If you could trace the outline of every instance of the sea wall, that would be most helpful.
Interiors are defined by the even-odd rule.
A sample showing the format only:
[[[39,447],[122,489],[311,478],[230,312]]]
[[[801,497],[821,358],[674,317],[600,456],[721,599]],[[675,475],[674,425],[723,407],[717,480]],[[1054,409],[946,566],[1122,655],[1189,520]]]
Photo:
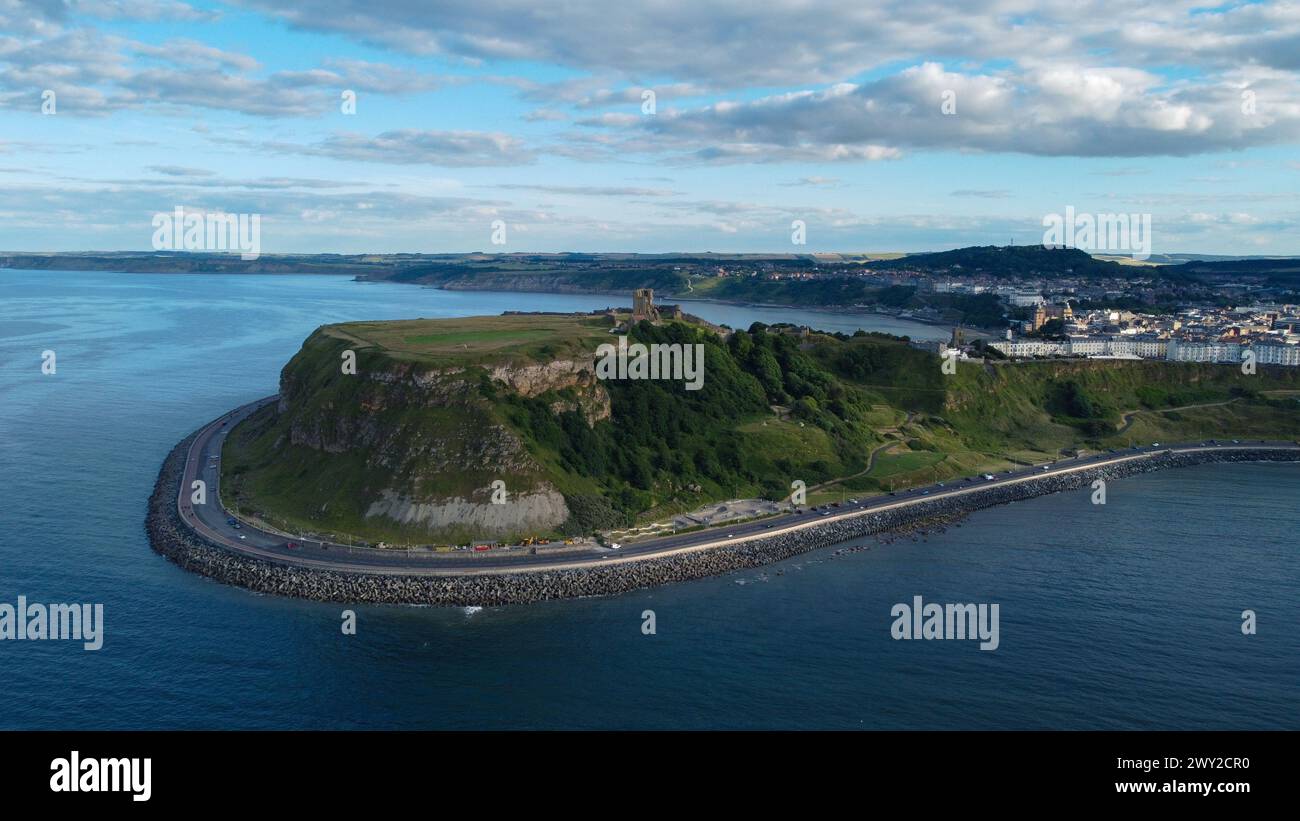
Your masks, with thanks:
[[[149,502],[146,529],[153,549],[184,568],[225,583],[259,592],[333,602],[411,604],[443,606],[491,606],[616,593],[705,577],[776,562],[809,551],[867,535],[918,529],[947,522],[974,510],[1087,486],[1097,478],[1112,480],[1156,470],[1215,462],[1300,461],[1300,451],[1250,450],[1214,451],[1165,455],[980,490],[960,496],[916,503],[902,508],[833,521],[789,533],[761,536],[730,546],[598,567],[484,575],[425,576],[372,574],[310,569],[241,556],[197,535],[180,521],[174,502],[190,436],[167,456]]]

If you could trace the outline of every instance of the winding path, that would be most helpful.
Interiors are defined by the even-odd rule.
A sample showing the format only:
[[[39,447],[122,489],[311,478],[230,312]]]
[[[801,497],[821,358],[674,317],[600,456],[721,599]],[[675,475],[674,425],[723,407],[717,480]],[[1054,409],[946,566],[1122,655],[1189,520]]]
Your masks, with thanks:
[[[1241,400],[1244,397],[1238,397],[1220,402],[1191,404],[1178,407],[1161,409],[1136,409],[1122,413],[1123,425],[1117,429],[1117,435],[1125,432],[1132,426],[1135,416],[1140,413],[1155,413],[1159,414],[1178,411],[1209,407],[1215,407],[1227,405]]]

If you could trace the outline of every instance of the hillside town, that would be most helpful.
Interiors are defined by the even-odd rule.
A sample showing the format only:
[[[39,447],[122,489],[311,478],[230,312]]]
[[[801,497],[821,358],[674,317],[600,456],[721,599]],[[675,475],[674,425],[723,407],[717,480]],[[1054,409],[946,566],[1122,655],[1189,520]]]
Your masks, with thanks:
[[[1011,359],[1055,357],[1075,357],[1125,359],[1154,359],[1189,362],[1233,363],[1252,361],[1259,365],[1300,366],[1300,306],[1289,304],[1226,308],[1187,308],[1172,314],[1147,314],[1124,310],[1091,310],[1075,312],[1069,302],[1054,304],[1039,302],[1034,306],[1032,318],[1007,328],[1005,338],[987,343],[988,347]]]

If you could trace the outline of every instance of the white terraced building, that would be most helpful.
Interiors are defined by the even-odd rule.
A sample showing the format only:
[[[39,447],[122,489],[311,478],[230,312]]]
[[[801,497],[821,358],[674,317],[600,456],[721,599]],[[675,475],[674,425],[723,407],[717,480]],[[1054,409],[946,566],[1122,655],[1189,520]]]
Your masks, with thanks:
[[[989,343],[989,347],[998,350],[1010,358],[1021,358],[1055,356],[1060,356],[1068,354],[1068,343],[1046,340],[1021,338],[1012,340],[1001,340]]]
[[[1265,342],[1253,346],[1257,359],[1257,364],[1266,365],[1276,365],[1296,367],[1300,367],[1300,344],[1288,344],[1280,342]]]
[[[1138,335],[1125,334],[1110,337],[1088,336],[1073,336],[1063,341],[1020,338],[990,342],[988,346],[1013,359],[1022,358],[1069,356],[1152,359],[1185,362],[1241,364],[1246,350],[1254,351],[1257,365],[1300,367],[1300,345],[1290,337],[1257,341],[1250,345],[1214,340],[1199,340],[1161,339],[1153,335]]]
[[[1241,363],[1243,349],[1242,345],[1213,341],[1195,341],[1171,339],[1168,344],[1167,358],[1171,361],[1217,363]]]
[[[1109,337],[1079,335],[1070,337],[1065,341],[1052,341],[1023,338],[993,342],[988,345],[1012,358],[1055,356],[1120,357],[1136,357],[1148,359],[1165,359],[1168,342],[1153,336],[1125,335]]]
[[[1168,359],[1172,361],[1201,362],[1236,364],[1242,362],[1246,349],[1255,353],[1255,364],[1300,367],[1300,344],[1269,340],[1246,345],[1216,341],[1182,341],[1170,340],[1168,347]]]

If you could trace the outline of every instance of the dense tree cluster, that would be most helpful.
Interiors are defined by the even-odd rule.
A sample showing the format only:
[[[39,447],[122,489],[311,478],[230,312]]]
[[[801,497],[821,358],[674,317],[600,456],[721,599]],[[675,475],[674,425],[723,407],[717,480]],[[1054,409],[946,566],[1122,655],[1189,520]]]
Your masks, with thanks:
[[[812,483],[830,478],[847,465],[861,465],[874,435],[866,417],[881,396],[853,383],[862,382],[897,392],[889,400],[929,405],[942,398],[938,371],[929,355],[882,335],[814,335],[807,339],[789,327],[771,329],[759,323],[724,340],[709,332],[680,322],[657,326],[642,322],[630,332],[631,341],[649,344],[703,344],[705,376],[701,390],[685,391],[682,382],[670,379],[610,380],[604,383],[611,397],[612,418],[591,426],[577,410],[554,414],[552,405],[559,396],[547,394],[529,399],[515,395],[504,400],[512,422],[544,453],[554,454],[563,470],[597,483],[610,511],[570,498],[575,523],[584,527],[615,514],[636,513],[672,498],[692,498],[694,489],[758,492],[772,499],[786,496],[792,477]],[[777,452],[753,446],[737,427],[745,423],[781,415],[826,432],[841,458],[839,466],[796,452]]]

